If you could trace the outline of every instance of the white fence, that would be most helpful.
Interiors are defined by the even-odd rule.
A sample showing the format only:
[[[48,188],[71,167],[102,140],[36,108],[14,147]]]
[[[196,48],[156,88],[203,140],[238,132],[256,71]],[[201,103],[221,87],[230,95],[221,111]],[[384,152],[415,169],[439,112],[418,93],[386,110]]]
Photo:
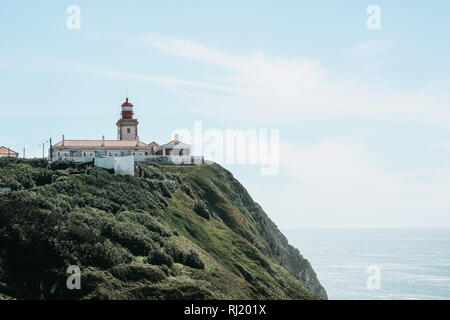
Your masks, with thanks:
[[[166,162],[176,164],[200,164],[204,163],[204,159],[203,156],[173,156],[151,155],[146,155],[148,156],[143,156],[135,157],[135,161],[140,162],[158,162],[162,163]]]
[[[173,156],[151,155],[134,155],[134,162],[151,162],[162,163],[185,164],[201,164],[205,162],[203,156]],[[99,158],[93,157],[75,157],[66,156],[62,157],[54,157],[53,161],[61,160],[65,160],[74,161],[80,163],[97,161],[99,159],[103,159],[114,158],[112,157],[103,157],[105,158],[97,157]],[[129,156],[125,156],[123,157],[114,157],[117,158],[125,158]]]

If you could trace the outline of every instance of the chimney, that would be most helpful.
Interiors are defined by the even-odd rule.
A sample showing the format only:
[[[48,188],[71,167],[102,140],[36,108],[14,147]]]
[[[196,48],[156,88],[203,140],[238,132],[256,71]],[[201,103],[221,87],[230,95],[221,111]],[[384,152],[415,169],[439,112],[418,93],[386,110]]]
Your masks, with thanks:
[[[174,139],[176,143],[179,142],[179,135],[177,134],[176,133]]]
[[[65,138],[63,133],[62,138],[62,146],[64,146],[65,142]]]
[[[103,134],[102,136],[102,147],[104,147],[105,143],[105,138]]]

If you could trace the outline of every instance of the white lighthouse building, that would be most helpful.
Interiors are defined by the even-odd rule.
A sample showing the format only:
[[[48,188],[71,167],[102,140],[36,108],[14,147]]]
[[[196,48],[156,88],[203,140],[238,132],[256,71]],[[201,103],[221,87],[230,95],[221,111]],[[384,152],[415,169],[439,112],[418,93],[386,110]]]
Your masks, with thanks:
[[[182,142],[175,135],[175,139],[166,144],[160,145],[154,141],[148,144],[139,139],[138,130],[138,120],[134,118],[133,104],[130,103],[128,97],[121,107],[121,118],[116,122],[117,130],[117,140],[105,140],[104,136],[99,140],[78,140],[66,139],[63,134],[61,141],[52,146],[50,153],[50,160],[73,160],[79,162],[85,162],[92,161],[97,158],[108,157],[115,157],[134,156],[135,161],[169,161],[183,163],[192,163],[200,160],[195,157],[191,157],[191,146]]]

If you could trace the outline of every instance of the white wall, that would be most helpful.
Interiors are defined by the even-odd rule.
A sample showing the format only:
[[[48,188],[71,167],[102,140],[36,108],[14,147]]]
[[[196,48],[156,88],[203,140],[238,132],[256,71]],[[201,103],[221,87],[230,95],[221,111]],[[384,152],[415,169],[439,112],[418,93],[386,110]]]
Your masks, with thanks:
[[[134,156],[125,156],[123,157],[114,157],[114,169],[116,174],[133,175],[134,175]]]
[[[95,158],[94,161],[94,166],[107,169],[114,169],[114,157],[105,157],[103,158]]]
[[[1,154],[0,157],[7,157],[16,158],[19,156],[11,153],[9,156],[6,154],[5,155]]]
[[[113,157],[95,158],[94,162],[94,166],[107,169],[113,169],[116,174],[130,175],[134,175],[134,160],[135,162],[134,156],[125,156],[123,157]]]

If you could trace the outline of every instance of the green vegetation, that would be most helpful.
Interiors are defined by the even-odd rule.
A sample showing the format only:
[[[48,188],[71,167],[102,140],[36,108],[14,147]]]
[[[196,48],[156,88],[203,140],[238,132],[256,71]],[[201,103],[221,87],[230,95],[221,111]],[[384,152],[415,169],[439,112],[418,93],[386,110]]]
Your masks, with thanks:
[[[0,159],[0,186],[10,187],[13,191],[0,195],[0,298],[42,299],[306,299],[327,298],[308,262],[287,241],[273,223],[229,172],[217,165],[181,166],[136,164],[135,176],[120,176],[103,169],[61,161],[49,165],[42,160]],[[67,275],[66,268],[70,265],[78,265],[81,271],[82,290],[67,290],[66,285]]]
[[[206,219],[210,219],[211,214],[210,213],[205,202],[201,200],[196,200],[194,204],[194,211],[202,217]]]

